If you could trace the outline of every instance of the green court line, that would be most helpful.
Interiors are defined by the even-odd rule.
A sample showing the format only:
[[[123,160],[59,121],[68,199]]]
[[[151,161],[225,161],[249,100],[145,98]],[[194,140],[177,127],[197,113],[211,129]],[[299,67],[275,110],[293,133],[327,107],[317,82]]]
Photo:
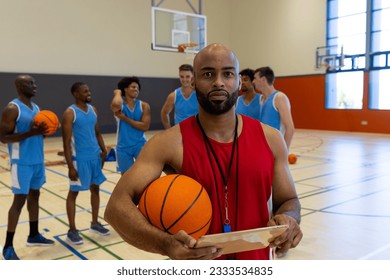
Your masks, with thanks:
[[[123,259],[117,255],[113,252],[109,250],[102,245],[87,236],[81,232],[80,232],[83,237],[88,240],[92,243],[96,245],[100,249],[102,249],[111,255],[115,258],[119,260]],[[56,220],[69,227],[69,224],[52,213],[46,209],[40,206],[39,207],[40,211],[41,210],[50,216],[51,216]],[[44,187],[41,188],[52,194],[64,200],[66,200],[65,198]],[[0,179],[0,183],[6,187],[11,190],[12,188]],[[77,207],[90,213],[91,213],[89,210],[76,204]],[[99,218],[104,220],[100,215]]]
[[[98,248],[102,249],[114,257],[120,260],[122,260],[122,258],[117,255],[109,250],[105,248],[105,247],[94,240],[90,238],[81,232],[79,233],[86,239],[97,246],[98,246]],[[44,188],[45,190],[54,195],[66,201],[67,200],[63,197],[52,191],[45,188]],[[92,213],[89,210],[77,204],[76,205],[77,207],[81,209],[87,211],[85,212]],[[68,226],[70,225],[66,222],[57,217],[54,218],[62,222],[64,225]],[[103,220],[105,219],[99,215],[99,218]],[[47,211],[46,211],[47,213],[49,212]]]
[[[73,254],[69,254],[69,255],[64,256],[52,259],[55,260],[62,260],[66,258],[68,258],[74,256]]]

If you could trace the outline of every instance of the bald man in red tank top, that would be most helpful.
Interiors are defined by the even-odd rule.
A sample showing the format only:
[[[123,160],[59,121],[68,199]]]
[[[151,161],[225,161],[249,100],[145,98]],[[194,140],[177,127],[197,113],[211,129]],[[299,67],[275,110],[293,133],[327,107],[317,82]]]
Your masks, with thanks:
[[[303,236],[300,227],[300,205],[287,162],[287,149],[283,139],[278,131],[257,121],[235,113],[235,106],[240,85],[238,60],[232,51],[220,44],[212,44],[201,50],[194,59],[194,79],[199,108],[199,114],[186,120],[181,123],[156,135],[145,145],[136,162],[121,178],[114,190],[106,208],[105,218],[121,236],[125,241],[140,249],[168,256],[172,259],[213,259],[217,258],[248,259],[270,259],[270,248],[239,253],[226,256],[221,249],[214,247],[195,248],[196,240],[183,231],[173,235],[164,232],[149,224],[137,208],[138,201],[148,184],[160,177],[165,164],[171,165],[177,172],[191,177],[199,182],[207,189],[213,204],[213,217],[209,233],[216,233],[249,229],[277,225],[289,225],[287,231],[270,241],[270,247],[277,247],[280,254],[297,246]],[[228,190],[227,203],[221,203],[225,198]],[[269,210],[268,205],[273,205]]]

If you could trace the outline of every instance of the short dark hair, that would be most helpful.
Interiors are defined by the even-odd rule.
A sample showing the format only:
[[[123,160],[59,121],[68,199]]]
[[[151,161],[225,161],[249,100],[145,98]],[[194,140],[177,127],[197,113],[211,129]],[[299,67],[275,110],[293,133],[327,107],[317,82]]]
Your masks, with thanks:
[[[179,71],[189,71],[193,73],[193,66],[189,64],[183,64],[179,67]]]
[[[81,86],[86,85],[86,83],[82,82],[75,82],[71,87],[71,92],[72,94],[78,90]]]
[[[254,79],[254,70],[249,68],[247,68],[245,69],[239,72],[241,73],[238,73],[242,76],[248,76],[252,82]]]
[[[130,84],[134,83],[134,82],[138,84],[139,90],[141,90],[141,86],[139,78],[135,76],[130,76],[132,77],[125,77],[120,80],[117,85],[118,89],[122,90],[121,91],[122,96],[126,95],[125,94],[124,89],[128,87]]]
[[[257,69],[256,69],[254,73],[256,73],[258,72],[260,77],[266,77],[267,83],[270,85],[274,83],[275,78],[274,71],[268,66],[264,67],[261,67]]]

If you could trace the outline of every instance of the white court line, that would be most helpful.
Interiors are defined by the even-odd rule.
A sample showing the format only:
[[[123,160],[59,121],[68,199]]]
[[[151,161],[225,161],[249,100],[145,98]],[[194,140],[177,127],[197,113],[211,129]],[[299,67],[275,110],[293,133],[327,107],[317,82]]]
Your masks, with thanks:
[[[359,260],[367,260],[376,255],[384,251],[385,251],[390,248],[390,243],[388,243],[388,244],[368,254],[358,259]]]

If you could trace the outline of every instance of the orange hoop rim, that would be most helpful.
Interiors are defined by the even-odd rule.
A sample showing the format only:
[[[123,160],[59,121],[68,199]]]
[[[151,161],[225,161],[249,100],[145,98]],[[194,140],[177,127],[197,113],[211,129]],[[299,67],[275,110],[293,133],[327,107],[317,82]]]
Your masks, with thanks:
[[[177,48],[178,48],[178,52],[185,52],[186,47],[187,48],[191,48],[196,47],[200,44],[196,43],[181,43],[183,44],[179,44]]]

